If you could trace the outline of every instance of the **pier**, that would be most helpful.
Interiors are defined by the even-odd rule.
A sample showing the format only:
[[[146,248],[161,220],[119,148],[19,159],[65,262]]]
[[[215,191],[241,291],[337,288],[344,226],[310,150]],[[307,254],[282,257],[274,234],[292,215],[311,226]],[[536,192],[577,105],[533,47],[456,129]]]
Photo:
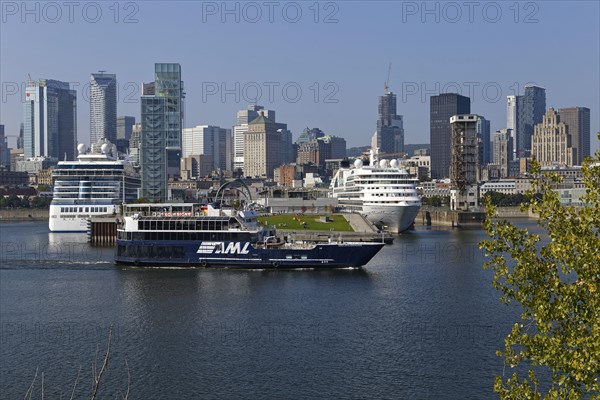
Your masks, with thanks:
[[[87,232],[88,242],[93,245],[106,246],[114,246],[116,242],[117,222],[116,217],[110,216],[112,217],[100,217],[88,219],[88,227]]]

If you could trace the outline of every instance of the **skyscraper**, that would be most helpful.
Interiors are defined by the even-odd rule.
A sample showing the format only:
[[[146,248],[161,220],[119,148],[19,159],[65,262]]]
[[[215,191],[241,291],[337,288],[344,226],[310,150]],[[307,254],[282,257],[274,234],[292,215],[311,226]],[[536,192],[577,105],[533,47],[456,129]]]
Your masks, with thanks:
[[[512,149],[513,153],[512,158],[513,160],[517,158],[517,150],[515,145],[518,134],[517,130],[518,108],[518,96],[512,95],[514,96],[507,96],[507,120],[506,129],[510,130],[513,145]]]
[[[404,140],[403,117],[396,114],[397,110],[396,105],[396,95],[391,92],[386,92],[385,96],[379,96],[378,101],[378,115],[376,131],[372,141],[372,144],[379,148],[380,152],[385,153],[398,153],[404,151]]]
[[[560,121],[566,123],[568,133],[571,135],[572,145],[576,150],[576,158],[572,161],[577,165],[581,165],[585,157],[590,156],[590,132],[590,109],[585,107],[571,107],[559,109],[558,112],[560,117]]]
[[[117,87],[115,74],[107,74],[102,71],[98,73],[92,73],[90,80],[90,136],[91,144],[97,143],[104,138],[108,140],[112,143],[116,143],[117,135]]]
[[[135,125],[135,117],[131,116],[118,116],[117,119],[117,134],[116,139],[125,139],[130,140],[132,133],[133,125]]]
[[[0,125],[0,167],[4,167],[10,170],[10,151],[4,129],[4,125]]]
[[[183,119],[183,101],[184,97],[183,86],[181,79],[181,65],[174,63],[156,63],[155,70],[154,95],[143,95],[141,99],[141,142],[140,161],[142,176],[142,196],[150,201],[167,201],[167,183],[169,176],[174,177],[179,176],[181,149],[181,135]],[[143,93],[151,93],[148,89]]]
[[[77,100],[76,91],[69,88],[69,83],[53,80],[42,80],[36,81],[28,81],[26,88],[26,99],[24,103],[23,141],[25,157],[45,156],[60,159],[74,160],[76,152],[77,128]]]
[[[450,118],[455,115],[466,114],[470,114],[470,98],[454,93],[444,93],[430,98],[430,132],[431,154],[431,176],[434,180],[449,177],[450,165],[451,134],[450,123]]]
[[[536,85],[530,84],[525,86],[524,96],[509,96],[508,100],[507,117],[507,129],[513,129],[515,152],[516,158],[527,157],[531,154],[531,138],[534,132],[534,126],[542,122],[542,119],[546,111],[546,96],[545,89]],[[512,122],[516,114],[516,125]],[[511,102],[516,99],[513,106]]]
[[[244,170],[244,141],[245,133],[248,132],[248,123],[259,117],[259,112],[262,110],[267,118],[275,122],[275,111],[271,110],[265,110],[264,107],[257,105],[249,105],[247,109],[238,111],[237,116],[236,124],[233,128],[233,169],[235,170],[239,169]]]
[[[561,166],[573,166],[577,157],[576,149],[572,147],[572,136],[568,133],[568,129],[566,123],[562,122],[559,113],[552,108],[550,108],[543,117],[542,122],[536,125],[532,140],[531,155],[543,166],[557,164]]]
[[[480,138],[482,144],[481,148],[480,161],[481,167],[491,162],[491,153],[492,153],[490,137],[490,121],[486,119],[482,116],[479,116],[477,122],[476,127],[478,138]]]
[[[230,170],[231,166],[228,164],[229,158],[227,154],[228,144],[231,139],[231,130],[218,127],[218,126],[201,125],[193,128],[187,128],[183,129],[182,142],[182,158],[199,155],[211,155],[213,161],[212,170]]]
[[[282,145],[281,130],[287,130],[287,124],[276,123],[264,115],[264,111],[260,111],[260,116],[248,124],[248,132],[245,133],[244,142],[244,174],[247,176],[264,176],[268,178],[273,178],[274,169],[280,166],[282,161]]]
[[[23,149],[24,147],[24,125],[22,121],[20,124],[19,133],[19,135],[17,139],[17,148],[19,149]]]

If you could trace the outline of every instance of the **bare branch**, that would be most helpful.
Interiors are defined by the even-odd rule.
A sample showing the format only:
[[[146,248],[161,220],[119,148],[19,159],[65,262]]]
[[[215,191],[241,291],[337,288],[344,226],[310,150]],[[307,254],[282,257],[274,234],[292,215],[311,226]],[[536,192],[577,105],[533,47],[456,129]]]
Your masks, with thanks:
[[[70,399],[71,400],[73,400],[75,396],[75,393],[76,387],[78,383],[79,378],[82,367],[81,365],[80,365],[76,379],[73,386],[72,393]]]
[[[29,399],[27,398],[31,399],[33,392],[33,388],[38,374],[39,366],[36,368],[35,374],[33,380],[24,397],[25,400]]]
[[[130,371],[127,360],[125,357],[125,363],[127,368],[128,378],[127,390],[123,400],[128,400],[128,396],[130,391],[131,382],[131,378]]]
[[[97,392],[98,392],[102,376],[108,365],[110,351],[110,347],[112,334],[112,326],[111,324],[109,331],[107,346],[106,355],[105,353],[104,361],[98,375],[94,377],[95,383],[94,387],[92,392],[91,399],[92,400],[96,399]]]

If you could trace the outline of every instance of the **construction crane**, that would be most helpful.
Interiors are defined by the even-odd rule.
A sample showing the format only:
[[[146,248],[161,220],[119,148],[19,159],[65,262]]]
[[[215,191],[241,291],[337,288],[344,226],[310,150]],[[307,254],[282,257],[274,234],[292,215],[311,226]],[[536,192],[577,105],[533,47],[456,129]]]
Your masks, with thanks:
[[[389,90],[389,82],[391,71],[391,62],[390,62],[388,67],[388,71],[387,78],[384,85],[386,95],[390,93]]]

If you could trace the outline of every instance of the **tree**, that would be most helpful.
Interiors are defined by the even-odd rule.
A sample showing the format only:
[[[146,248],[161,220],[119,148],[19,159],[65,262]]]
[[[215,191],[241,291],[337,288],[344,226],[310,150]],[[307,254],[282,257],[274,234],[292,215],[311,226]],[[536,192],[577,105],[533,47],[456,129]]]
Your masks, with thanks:
[[[572,207],[560,203],[558,193],[551,188],[553,184],[560,180],[556,174],[542,173],[538,165],[533,165],[534,189],[539,189],[541,196],[534,196],[532,191],[522,209],[539,213],[539,223],[547,233],[547,240],[524,229],[513,226],[510,222],[493,220],[495,208],[487,197],[487,216],[484,227],[491,240],[482,241],[480,245],[490,258],[484,266],[494,271],[493,286],[502,292],[501,302],[518,302],[522,307],[521,321],[514,324],[505,341],[504,350],[496,353],[504,359],[505,367],[528,369],[527,377],[515,371],[511,376],[497,376],[493,390],[503,399],[574,399],[583,398],[600,399],[600,152],[596,152],[595,158],[586,160],[582,169],[587,191],[583,199],[588,205],[584,207]],[[540,376],[548,376],[549,383],[540,382]]]

